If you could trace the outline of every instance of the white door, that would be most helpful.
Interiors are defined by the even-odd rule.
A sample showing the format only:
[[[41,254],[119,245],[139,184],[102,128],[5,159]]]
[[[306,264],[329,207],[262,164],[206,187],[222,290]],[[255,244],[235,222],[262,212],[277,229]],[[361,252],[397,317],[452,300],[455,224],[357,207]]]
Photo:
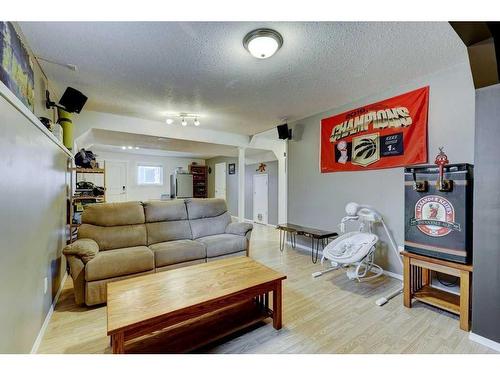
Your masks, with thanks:
[[[215,166],[215,198],[221,198],[225,200],[226,198],[226,163],[217,163]]]
[[[105,165],[106,169],[106,202],[120,202],[127,201],[127,163],[119,161],[106,161]]]
[[[268,224],[268,174],[257,174],[253,176],[253,218],[254,222],[265,224]]]

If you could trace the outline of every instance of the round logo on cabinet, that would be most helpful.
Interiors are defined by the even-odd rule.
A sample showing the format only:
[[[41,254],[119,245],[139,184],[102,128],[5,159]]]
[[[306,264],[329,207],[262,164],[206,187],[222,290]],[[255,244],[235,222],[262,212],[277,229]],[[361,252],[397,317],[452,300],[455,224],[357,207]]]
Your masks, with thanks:
[[[455,222],[455,210],[453,206],[446,198],[435,195],[430,195],[420,198],[415,205],[415,216],[410,223],[412,225],[416,225],[419,230],[428,236],[437,237],[445,236],[454,230],[460,231],[460,225]]]

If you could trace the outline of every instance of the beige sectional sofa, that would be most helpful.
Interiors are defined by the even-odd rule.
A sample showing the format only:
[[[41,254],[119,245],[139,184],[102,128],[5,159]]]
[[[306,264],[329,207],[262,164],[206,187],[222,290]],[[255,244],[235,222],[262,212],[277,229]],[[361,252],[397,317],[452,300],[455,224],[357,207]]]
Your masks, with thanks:
[[[94,305],[106,302],[106,286],[108,282],[200,263],[229,256],[249,255],[249,241],[253,225],[246,223],[232,223],[224,199],[189,199],[180,200],[149,202],[133,202],[98,204],[88,206],[82,214],[82,223],[78,232],[78,239],[64,249],[74,283],[75,300],[79,304]]]

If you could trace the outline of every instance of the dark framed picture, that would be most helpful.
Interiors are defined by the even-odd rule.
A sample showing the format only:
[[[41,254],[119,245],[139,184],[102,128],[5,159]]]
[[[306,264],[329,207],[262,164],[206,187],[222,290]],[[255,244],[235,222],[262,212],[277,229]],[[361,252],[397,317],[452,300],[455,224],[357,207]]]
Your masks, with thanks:
[[[230,175],[235,174],[235,163],[230,163],[228,166],[228,172]]]

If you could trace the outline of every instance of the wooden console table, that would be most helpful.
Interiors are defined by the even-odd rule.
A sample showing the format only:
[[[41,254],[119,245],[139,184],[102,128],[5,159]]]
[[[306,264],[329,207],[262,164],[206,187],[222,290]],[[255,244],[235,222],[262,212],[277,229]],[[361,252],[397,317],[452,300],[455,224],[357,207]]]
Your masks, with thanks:
[[[287,234],[291,235],[291,244],[294,249],[296,245],[296,235],[302,235],[311,239],[311,259],[313,263],[317,263],[320,245],[320,243],[322,248],[324,248],[330,238],[336,237],[339,235],[335,232],[327,231],[314,228],[311,228],[289,223],[280,224],[276,227],[280,232],[280,251],[283,251],[284,249]]]
[[[460,328],[466,331],[470,331],[471,287],[471,278],[473,269],[472,265],[462,264],[429,257],[404,251],[402,253],[404,266],[403,275],[404,285],[403,290],[405,307],[411,308],[412,298],[422,302],[442,309],[460,316]],[[430,273],[431,270],[455,276],[460,278],[460,295],[458,295],[432,287]]]

